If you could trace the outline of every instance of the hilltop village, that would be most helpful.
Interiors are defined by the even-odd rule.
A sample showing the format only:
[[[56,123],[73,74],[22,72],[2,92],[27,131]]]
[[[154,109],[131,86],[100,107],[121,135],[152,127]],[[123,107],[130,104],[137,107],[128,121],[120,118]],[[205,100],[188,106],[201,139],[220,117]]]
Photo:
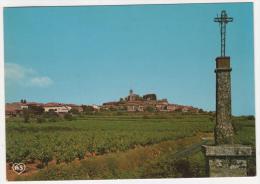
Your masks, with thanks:
[[[167,99],[157,99],[157,95],[155,94],[146,94],[142,96],[133,93],[133,90],[129,90],[129,95],[124,98],[120,98],[120,100],[119,101],[103,103],[103,104],[102,108],[106,109],[115,110],[124,110],[129,112],[133,112],[140,111],[138,112],[147,111],[163,111],[170,112],[174,111],[185,112],[198,112],[203,110],[201,109],[195,108],[191,106],[187,106],[174,104],[170,104]]]
[[[60,114],[64,114],[68,113],[73,112],[81,113],[87,110],[95,112],[102,111],[115,111],[138,112],[142,112],[146,111],[151,112],[191,112],[196,113],[204,111],[201,109],[190,106],[187,106],[169,103],[167,99],[157,99],[157,94],[146,94],[142,96],[134,93],[131,89],[128,96],[121,98],[117,101],[103,103],[102,105],[81,105],[60,103],[50,102],[51,103],[46,103],[28,102],[24,99],[19,102],[7,103],[5,107],[6,117],[13,116],[21,115],[24,109],[35,108],[41,109],[42,112],[54,112]]]

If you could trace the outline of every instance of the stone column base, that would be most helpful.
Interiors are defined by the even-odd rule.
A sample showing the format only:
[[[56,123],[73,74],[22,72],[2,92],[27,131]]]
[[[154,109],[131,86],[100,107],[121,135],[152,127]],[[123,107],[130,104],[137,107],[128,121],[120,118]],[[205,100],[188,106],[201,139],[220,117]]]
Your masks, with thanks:
[[[209,178],[210,177],[233,177],[237,176],[238,177],[247,176],[247,157],[251,156],[252,154],[252,149],[250,146],[238,145],[222,145],[212,146],[204,145],[203,144],[202,149],[206,157],[206,166]]]

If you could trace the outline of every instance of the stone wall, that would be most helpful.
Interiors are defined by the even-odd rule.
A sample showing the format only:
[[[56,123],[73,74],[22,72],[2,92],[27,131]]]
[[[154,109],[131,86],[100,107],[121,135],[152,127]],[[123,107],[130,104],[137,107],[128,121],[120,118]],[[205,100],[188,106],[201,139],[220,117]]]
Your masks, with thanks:
[[[206,169],[210,177],[226,177],[243,176],[247,176],[247,157],[251,156],[252,154],[252,149],[250,146],[236,145],[223,145],[219,146],[203,146],[203,151],[207,159],[207,162]]]
[[[209,159],[210,175],[212,177],[226,177],[243,176],[247,176],[247,162],[245,159],[233,158],[225,159],[227,158],[220,159],[222,158],[214,158],[214,157]]]

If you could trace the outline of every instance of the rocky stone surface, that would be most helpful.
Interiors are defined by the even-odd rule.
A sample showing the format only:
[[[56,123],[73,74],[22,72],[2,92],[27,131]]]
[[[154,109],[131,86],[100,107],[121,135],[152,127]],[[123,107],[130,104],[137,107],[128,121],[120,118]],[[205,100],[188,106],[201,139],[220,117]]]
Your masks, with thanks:
[[[203,151],[208,161],[207,162],[207,166],[208,175],[211,177],[224,177],[243,176],[247,176],[247,157],[252,155],[252,149],[250,146],[236,145],[223,145],[219,146],[203,146]]]
[[[210,146],[204,145],[203,148],[203,152],[204,152],[206,156],[211,157],[219,157],[223,156],[238,157],[251,156],[252,154],[252,147],[250,146],[239,145],[235,144],[236,145],[228,145],[214,146]]]
[[[216,71],[215,69],[216,77],[216,117],[215,136],[215,140],[216,144],[232,144],[233,142],[233,137],[234,133],[233,128],[231,122],[231,79],[230,74],[231,70],[230,65],[230,57],[220,57],[216,58]]]

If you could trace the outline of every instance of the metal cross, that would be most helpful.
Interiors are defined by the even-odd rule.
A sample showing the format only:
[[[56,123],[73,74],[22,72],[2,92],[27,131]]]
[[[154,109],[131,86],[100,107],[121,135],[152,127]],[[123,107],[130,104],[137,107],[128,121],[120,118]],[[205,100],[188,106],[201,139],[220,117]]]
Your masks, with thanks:
[[[233,20],[233,18],[232,17],[228,17],[228,16],[225,10],[222,10],[221,13],[221,17],[218,17],[218,14],[216,18],[214,18],[214,22],[218,22],[220,26],[221,40],[221,56],[225,57],[225,49],[226,45],[225,47],[226,37],[226,25],[228,22],[232,22]]]

